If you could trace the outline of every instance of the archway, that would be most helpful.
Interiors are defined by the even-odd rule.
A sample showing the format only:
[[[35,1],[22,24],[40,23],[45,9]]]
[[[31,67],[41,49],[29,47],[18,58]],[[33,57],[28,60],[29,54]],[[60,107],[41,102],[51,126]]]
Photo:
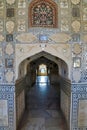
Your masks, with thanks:
[[[51,71],[52,67],[54,68],[58,67],[57,74],[58,75],[51,75],[50,77],[50,81],[52,84],[56,84],[60,82],[61,88],[61,96],[60,94],[61,102],[60,100],[61,104],[60,105],[63,113],[66,119],[66,123],[67,121],[69,127],[70,123],[70,93],[67,92],[70,91],[70,86],[71,84],[68,78],[68,69],[67,65],[63,60],[59,58],[49,54],[50,53],[42,52],[41,52],[37,54],[27,58],[23,61],[21,63],[19,66],[19,70],[18,79],[16,83],[16,87],[17,91],[16,96],[17,94],[17,103],[16,108],[17,106],[17,125],[18,125],[21,119],[25,109],[25,97],[27,90],[29,90],[34,83],[35,85],[36,79],[36,72],[37,66],[41,64],[41,63],[44,64],[44,62],[41,61],[41,58],[43,61],[44,57],[46,59],[45,64],[46,62],[45,66],[46,64],[47,66],[47,60],[50,65],[50,69]],[[57,76],[59,75],[59,77],[55,77]],[[51,64],[50,62],[51,60]]]

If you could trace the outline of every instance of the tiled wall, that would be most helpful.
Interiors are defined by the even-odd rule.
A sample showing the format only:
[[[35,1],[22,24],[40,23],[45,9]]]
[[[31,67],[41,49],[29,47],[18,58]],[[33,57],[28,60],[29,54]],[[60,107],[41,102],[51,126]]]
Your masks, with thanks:
[[[83,99],[87,100],[86,90],[87,82],[87,1],[85,0],[76,0],[78,1],[72,0],[54,0],[58,6],[58,28],[56,29],[50,28],[28,28],[28,22],[30,18],[29,16],[28,18],[28,9],[29,5],[32,0],[1,0],[0,3],[0,97],[1,103],[5,101],[6,101],[5,105],[7,105],[8,114],[7,119],[8,117],[8,125],[6,122],[5,126],[0,124],[0,130],[15,130],[15,115],[14,117],[15,109],[15,77],[16,73],[15,66],[17,62],[15,58],[17,53],[14,51],[18,52],[18,48],[17,47],[15,51],[15,46],[19,47],[17,45],[17,44],[26,46],[26,42],[28,44],[32,44],[39,43],[42,45],[39,40],[40,36],[43,35],[47,38],[47,46],[49,43],[51,47],[52,44],[51,51],[53,47],[58,53],[58,55],[54,54],[58,57],[63,57],[64,60],[65,56],[68,64],[68,61],[71,69],[70,78],[70,79],[72,83],[73,83],[71,87],[72,89],[72,113],[71,111],[72,117],[71,115],[72,121],[72,130],[80,130],[86,129],[86,126],[79,127],[77,122],[78,118],[78,113],[77,115],[78,109],[81,110],[78,107],[78,99],[84,100]],[[60,47],[62,43],[66,46],[62,50],[61,52]],[[19,48],[20,52],[24,55],[25,52],[23,52],[23,48]],[[29,54],[32,48],[31,46],[27,51]],[[71,46],[67,49],[67,43]],[[62,94],[64,95],[64,90],[62,90]],[[48,46],[47,50],[50,47]],[[3,120],[3,117],[0,118]],[[40,49],[43,49],[43,45],[42,48]]]
[[[2,85],[0,83],[0,130],[15,130],[15,86],[13,85],[8,84],[10,85],[4,85],[6,84]]]
[[[87,105],[86,107],[87,103],[87,83],[82,83],[76,84],[78,83],[73,83],[72,86],[72,119],[71,117],[72,125],[71,123],[72,130],[86,130],[87,129],[86,116],[87,114],[86,113]]]

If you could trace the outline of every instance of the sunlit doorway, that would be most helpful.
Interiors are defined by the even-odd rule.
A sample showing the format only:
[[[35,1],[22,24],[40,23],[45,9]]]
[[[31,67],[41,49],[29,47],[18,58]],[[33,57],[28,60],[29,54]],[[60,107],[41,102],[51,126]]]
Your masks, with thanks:
[[[37,70],[36,71],[37,74],[35,75],[37,75],[36,80],[36,84],[40,85],[40,87],[45,87],[45,85],[49,83],[49,78],[48,74],[47,65],[43,64],[40,64]]]

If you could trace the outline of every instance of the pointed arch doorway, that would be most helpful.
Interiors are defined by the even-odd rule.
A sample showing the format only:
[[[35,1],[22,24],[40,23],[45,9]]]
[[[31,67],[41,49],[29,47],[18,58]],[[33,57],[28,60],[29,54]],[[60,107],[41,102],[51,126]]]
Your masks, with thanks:
[[[21,90],[18,95],[18,91],[16,94],[17,94],[16,102],[17,101],[16,107],[17,109],[16,108],[17,116],[17,128],[19,124],[19,123],[21,120],[26,107],[25,98],[26,100],[26,92],[30,90],[33,84],[34,85],[36,83],[37,73],[36,74],[37,66],[39,67],[40,64],[44,64],[46,65],[48,69],[48,67],[51,68],[46,70],[49,72],[51,72],[50,74],[48,73],[49,79],[50,77],[50,83],[52,84],[56,84],[57,86],[60,80],[60,84],[62,85],[60,91],[60,98],[61,98],[60,102],[60,106],[64,116],[65,116],[66,120],[66,122],[68,122],[69,123],[70,119],[70,95],[67,95],[66,90],[67,92],[67,88],[65,91],[64,88],[64,87],[68,86],[67,85],[67,83],[69,87],[70,85],[70,81],[68,79],[68,71],[67,64],[62,60],[54,56],[49,54],[50,53],[42,52],[41,52],[37,54],[27,58],[21,62],[19,66],[18,79],[16,83],[16,87],[17,89],[21,89]],[[44,58],[45,60],[45,64],[43,61],[43,60],[41,62],[41,58],[43,59]],[[55,74],[56,71],[57,73],[57,75],[53,75]],[[49,64],[49,66],[47,66],[47,64],[48,62]],[[65,105],[66,100],[67,102]],[[58,67],[57,68],[57,69],[54,68]],[[70,124],[69,124],[68,124],[69,127]],[[21,112],[20,110],[21,107]],[[39,65],[38,63],[39,61]]]

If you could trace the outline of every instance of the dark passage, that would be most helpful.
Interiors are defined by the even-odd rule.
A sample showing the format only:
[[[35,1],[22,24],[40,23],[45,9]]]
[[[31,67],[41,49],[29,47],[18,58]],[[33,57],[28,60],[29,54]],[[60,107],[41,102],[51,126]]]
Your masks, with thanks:
[[[36,83],[27,94],[27,107],[26,114],[23,119],[21,123],[21,128],[18,129],[21,130],[67,130],[66,124],[62,114],[61,115],[60,105],[60,101],[59,97],[58,92],[55,88],[55,86],[51,85],[50,84],[49,80],[47,76],[38,76],[36,82]]]

